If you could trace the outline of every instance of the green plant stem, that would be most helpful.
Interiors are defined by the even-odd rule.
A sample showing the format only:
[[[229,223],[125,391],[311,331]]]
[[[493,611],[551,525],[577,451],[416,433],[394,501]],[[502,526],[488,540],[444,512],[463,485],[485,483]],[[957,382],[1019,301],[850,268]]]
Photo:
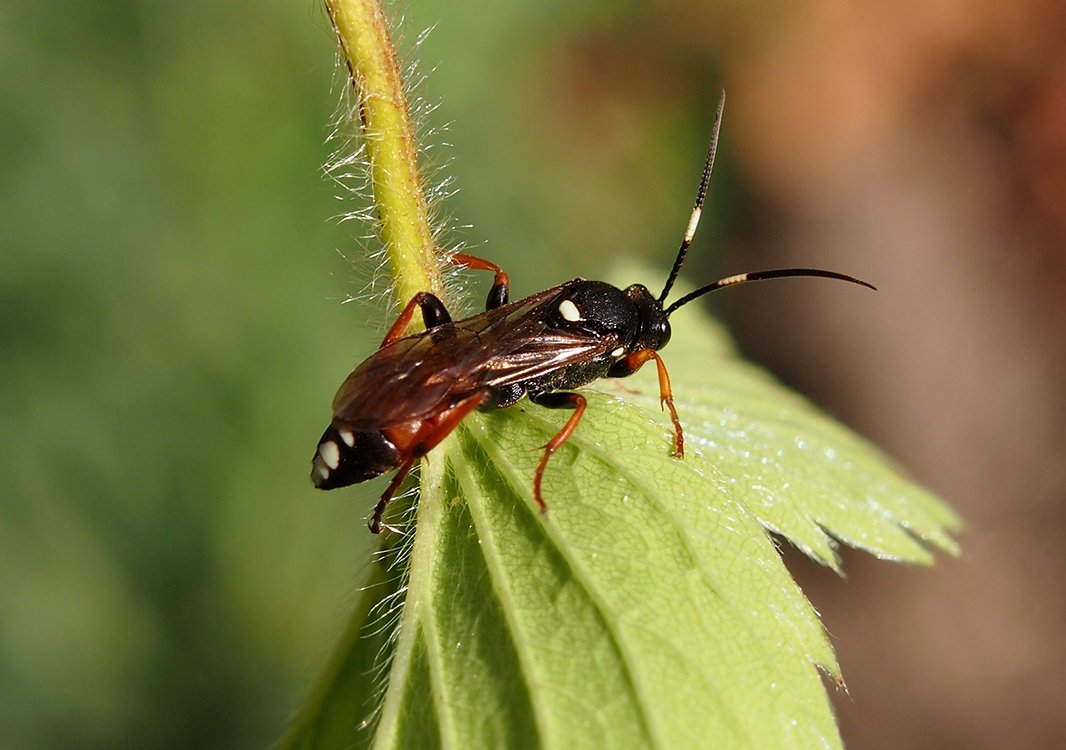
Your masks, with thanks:
[[[386,560],[377,560],[374,564],[343,631],[331,650],[329,658],[320,671],[311,690],[278,746],[279,750],[305,750],[328,747],[348,747],[357,739],[365,745],[371,737],[369,730],[360,728],[361,723],[372,718],[380,701],[379,684],[375,677],[378,651],[386,647],[389,630],[383,626],[367,628],[367,624],[373,622],[373,613],[383,598],[396,595],[401,579],[389,571]]]
[[[398,303],[402,305],[419,292],[428,291],[443,297],[443,287],[417,161],[417,148],[403,81],[385,14],[378,0],[326,0],[326,5],[344,55],[358,108],[382,239]],[[390,628],[371,616],[383,599],[398,595],[405,578],[396,571],[393,555],[403,540],[388,534],[381,542],[385,560],[377,561],[341,637],[301,709],[279,746],[287,750],[369,744],[373,734],[361,722],[372,720],[382,698],[376,677],[380,653],[396,648],[389,642]],[[421,326],[420,317],[414,316],[412,327]]]
[[[427,208],[417,163],[417,146],[406,99],[404,83],[384,12],[378,0],[325,0],[344,55],[356,96],[369,162],[375,203],[380,221],[380,234],[384,243],[398,303],[402,306],[418,292],[429,291],[441,296],[443,291]]]

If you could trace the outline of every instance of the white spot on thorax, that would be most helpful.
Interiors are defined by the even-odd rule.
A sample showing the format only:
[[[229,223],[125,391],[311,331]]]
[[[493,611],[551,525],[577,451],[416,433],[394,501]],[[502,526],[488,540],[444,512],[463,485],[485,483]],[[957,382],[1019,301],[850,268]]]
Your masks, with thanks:
[[[612,357],[621,357],[625,352],[625,348],[620,346],[610,353]]]
[[[340,451],[338,445],[332,441],[325,441],[319,447],[318,452],[324,462],[331,470],[335,470],[339,466],[340,456]]]
[[[353,432],[346,430],[342,430],[337,432],[345,444],[349,447],[354,447],[355,438]]]
[[[575,303],[570,300],[563,300],[559,305],[558,310],[564,319],[571,322],[575,322],[582,319],[581,313]]]

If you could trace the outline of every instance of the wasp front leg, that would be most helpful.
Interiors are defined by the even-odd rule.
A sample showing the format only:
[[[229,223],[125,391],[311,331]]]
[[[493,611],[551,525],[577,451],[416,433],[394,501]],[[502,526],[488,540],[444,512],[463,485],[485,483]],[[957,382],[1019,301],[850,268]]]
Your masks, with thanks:
[[[671,386],[669,376],[662,358],[653,349],[641,349],[630,354],[614,363],[607,374],[608,378],[626,377],[636,372],[650,359],[654,359],[656,363],[659,383],[661,406],[668,409],[675,434],[675,444],[674,457],[683,459],[684,453],[684,436],[682,427],[673,402]]]

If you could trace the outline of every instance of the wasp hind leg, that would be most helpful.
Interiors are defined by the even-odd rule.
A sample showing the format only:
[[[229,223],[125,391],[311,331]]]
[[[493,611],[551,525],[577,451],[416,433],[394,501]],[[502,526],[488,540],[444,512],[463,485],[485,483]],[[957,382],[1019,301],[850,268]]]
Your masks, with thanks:
[[[430,292],[419,292],[410,300],[387,333],[381,344],[382,348],[405,336],[409,325],[413,317],[416,308],[421,310],[423,321],[427,330],[452,322],[451,316],[441,300]]]
[[[456,253],[450,258],[453,264],[476,270],[492,271],[494,275],[494,280],[486,301],[486,310],[490,310],[507,304],[509,300],[509,277],[499,266],[482,258],[462,253]]]
[[[567,422],[549,442],[543,446],[544,451],[536,469],[534,477],[534,497],[540,509],[542,514],[547,514],[547,507],[543,499],[541,490],[542,480],[548,461],[555,451],[565,443],[573,433],[581,419],[587,405],[586,399],[579,394],[570,392],[549,392],[530,395],[530,401],[546,408],[559,409],[566,408],[575,410]]]
[[[371,532],[378,535],[383,527],[398,533],[398,529],[382,523],[384,513],[394,494],[415,464],[449,435],[465,417],[488,400],[490,394],[489,390],[482,390],[470,396],[431,420],[427,421],[411,442],[409,453],[375,507],[371,520],[368,525]]]
[[[405,335],[416,308],[420,308],[426,330],[451,322],[451,317],[441,300],[430,292],[420,292],[413,297],[403,310],[383,340],[381,347],[387,346]],[[509,300],[509,276],[497,265],[479,257],[462,253],[454,253],[449,260],[452,264],[476,270],[490,271],[494,273],[494,279],[486,300],[486,310],[491,310],[507,304]]]
[[[384,513],[389,503],[393,500],[393,496],[415,464],[420,458],[416,456],[411,456],[401,466],[376,505],[373,512],[372,518],[368,525],[370,531],[374,534],[379,534],[383,527],[395,533],[401,533],[398,528],[381,523]]]

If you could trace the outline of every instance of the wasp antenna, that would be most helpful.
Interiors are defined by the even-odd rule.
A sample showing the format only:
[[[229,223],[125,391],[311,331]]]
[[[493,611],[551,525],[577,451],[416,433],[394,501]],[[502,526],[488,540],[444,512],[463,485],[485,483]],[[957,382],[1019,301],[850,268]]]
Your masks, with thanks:
[[[752,282],[779,278],[798,277],[819,277],[839,280],[860,285],[876,291],[875,286],[867,282],[851,276],[827,270],[802,268],[791,268],[789,269],[779,269],[739,274],[727,277],[689,293],[666,308],[664,315],[668,316],[684,305],[714,291],[727,287]]]
[[[712,136],[709,144],[704,167],[695,203],[674,263],[658,302],[663,304],[678,276],[689,247],[692,243],[700,220],[714,164],[725,102],[725,93],[724,88],[721,92],[712,129]]]

